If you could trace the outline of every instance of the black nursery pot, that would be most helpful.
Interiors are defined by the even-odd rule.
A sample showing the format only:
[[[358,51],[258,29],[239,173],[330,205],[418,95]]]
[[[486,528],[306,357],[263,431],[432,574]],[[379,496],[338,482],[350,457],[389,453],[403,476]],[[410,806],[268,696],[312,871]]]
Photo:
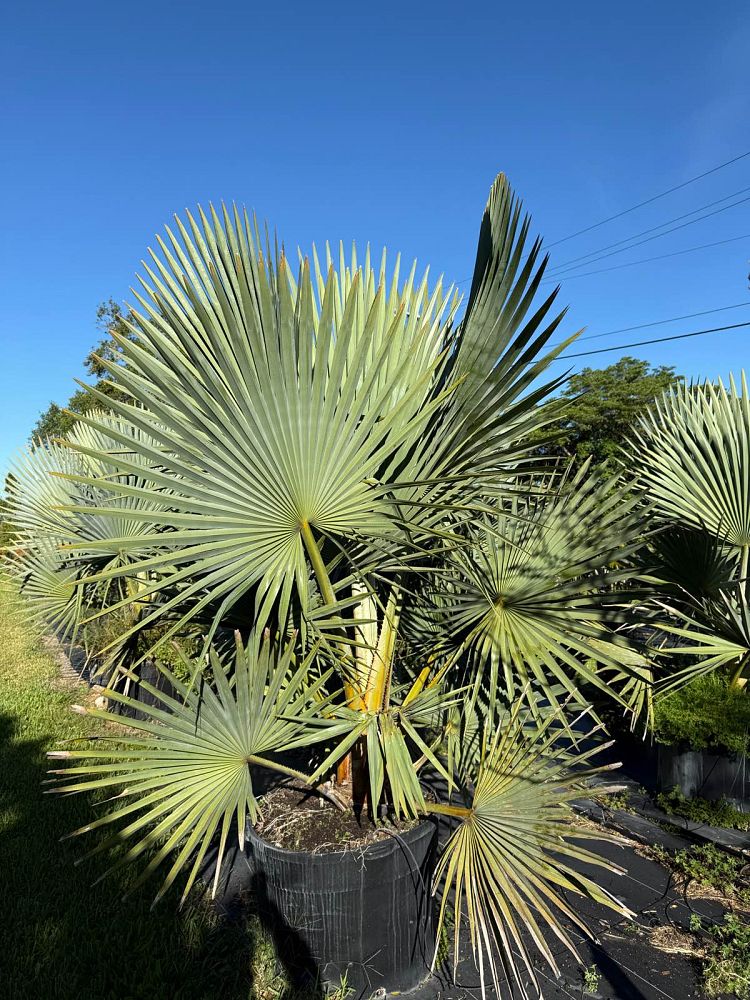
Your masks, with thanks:
[[[318,854],[281,849],[269,844],[248,827],[249,844],[254,866],[254,887],[263,914],[273,935],[279,956],[297,986],[312,981],[337,986],[345,976],[353,998],[368,997],[377,989],[404,991],[416,986],[428,976],[434,942],[430,885],[435,860],[436,825],[428,820],[410,831],[376,842],[362,849]]]

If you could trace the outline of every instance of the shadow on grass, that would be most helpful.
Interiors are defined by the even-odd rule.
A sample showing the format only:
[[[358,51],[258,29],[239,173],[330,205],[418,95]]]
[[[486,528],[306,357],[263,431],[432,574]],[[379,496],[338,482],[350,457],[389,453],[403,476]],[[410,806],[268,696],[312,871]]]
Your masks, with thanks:
[[[189,1000],[262,1000],[289,996],[282,983],[271,993],[256,980],[259,960],[273,966],[273,953],[257,919],[244,913],[231,921],[220,919],[203,899],[178,912],[179,891],[170,894],[153,912],[149,909],[157,885],[148,883],[123,900],[138,870],[117,872],[96,886],[91,884],[104,873],[112,859],[104,854],[74,865],[95,842],[92,838],[59,842],[60,836],[90,821],[95,806],[87,796],[63,797],[43,794],[47,767],[45,752],[55,735],[24,738],[16,718],[0,713],[0,892],[3,930],[0,951],[0,991],[5,1000]]]

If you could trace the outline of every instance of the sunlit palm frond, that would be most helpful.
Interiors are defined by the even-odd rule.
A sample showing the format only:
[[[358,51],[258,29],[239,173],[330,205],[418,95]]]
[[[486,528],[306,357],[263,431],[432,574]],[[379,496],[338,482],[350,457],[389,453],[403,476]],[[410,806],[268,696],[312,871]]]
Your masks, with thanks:
[[[12,554],[6,564],[29,600],[25,605],[34,619],[69,636],[74,633],[82,617],[120,600],[127,586],[96,586],[91,580],[98,571],[128,567],[133,560],[153,554],[154,542],[143,538],[149,527],[142,517],[144,511],[165,511],[166,493],[160,501],[146,500],[132,490],[149,486],[148,471],[141,463],[139,474],[122,476],[113,474],[106,461],[112,451],[133,453],[133,448],[147,442],[140,430],[115,417],[100,413],[101,428],[95,432],[78,423],[66,442],[40,441],[17,462],[9,483],[7,509],[15,530]],[[128,447],[113,440],[112,432],[131,442]]]
[[[523,264],[528,224],[502,175],[493,187],[483,223],[474,284],[464,320],[453,323],[459,300],[411,272],[402,283],[398,264],[389,276],[384,255],[376,271],[367,254],[363,265],[341,253],[338,274],[329,250],[323,266],[316,255],[293,275],[286,255],[263,252],[255,226],[240,211],[200,212],[168,230],[146,271],[131,339],[121,339],[123,364],[108,364],[113,379],[137,404],[109,398],[109,405],[156,442],[137,449],[149,467],[155,487],[133,493],[158,501],[161,489],[170,490],[170,512],[143,512],[155,534],[169,524],[171,551],[135,562],[135,569],[156,573],[153,591],[169,588],[175,595],[152,614],[183,607],[183,621],[212,604],[219,617],[252,589],[262,616],[276,599],[286,607],[293,587],[307,606],[309,569],[327,538],[350,544],[389,537],[393,554],[439,524],[446,506],[463,508],[515,466],[525,447],[517,443],[537,418],[535,402],[550,387],[529,389],[556,352],[542,353],[559,319],[547,319],[554,295],[528,317],[544,269],[536,244]],[[111,464],[123,474],[134,471],[134,463],[122,457]],[[98,428],[99,420],[85,416],[80,421]]]
[[[7,487],[7,503],[8,515],[14,527],[16,545],[27,546],[44,539],[60,544],[69,540],[76,531],[75,520],[71,513],[61,509],[66,505],[75,502],[79,495],[76,485],[60,477],[60,473],[76,475],[86,471],[79,458],[59,443],[48,441],[38,443],[20,456],[13,464]]]
[[[670,691],[700,674],[728,668],[735,683],[740,683],[750,658],[750,628],[748,567],[750,563],[750,397],[744,373],[739,388],[732,376],[726,388],[722,382],[680,386],[661,397],[639,421],[628,448],[637,488],[649,498],[654,518],[668,529],[654,538],[655,574],[670,588],[653,616],[660,631],[678,637],[673,643],[662,643],[662,652],[690,660],[659,685]]]
[[[750,481],[747,468],[750,457],[750,398],[744,374],[739,389],[732,377],[727,388],[722,383],[678,386],[663,396],[638,421],[627,452],[638,483],[659,516],[668,522],[700,530],[737,548],[750,547]]]
[[[6,560],[5,567],[20,592],[26,599],[19,607],[30,626],[56,634],[61,638],[75,639],[84,610],[84,593],[78,585],[81,577],[80,566],[70,566],[50,539],[41,538],[35,545],[19,550]]]
[[[438,862],[434,887],[443,882],[440,926],[451,911],[454,925],[454,963],[458,963],[463,919],[465,914],[483,995],[491,980],[499,994],[502,972],[525,998],[524,972],[538,992],[539,988],[530,949],[537,950],[557,976],[559,969],[544,932],[549,932],[578,957],[575,945],[563,923],[566,919],[588,938],[594,937],[566,896],[570,895],[592,898],[621,915],[628,915],[627,907],[574,867],[580,863],[615,871],[622,870],[577,842],[593,839],[614,839],[572,828],[571,800],[581,795],[586,779],[599,769],[585,770],[588,754],[578,754],[578,769],[573,769],[571,756],[560,746],[560,731],[551,715],[545,725],[529,732],[517,711],[493,733],[482,733],[477,769],[470,776],[466,806],[432,807],[435,812],[447,812],[459,821]]]
[[[413,447],[436,404],[429,394],[442,358],[446,304],[441,294],[429,292],[426,277],[414,288],[413,276],[401,290],[374,283],[373,272],[357,271],[349,283],[329,269],[319,299],[306,261],[295,282],[283,253],[275,264],[258,250],[248,218],[200,214],[200,223],[189,217],[190,232],[178,222],[179,237],[170,232],[148,274],[135,340],[122,342],[127,367],[113,366],[112,376],[148,408],[113,402],[119,412],[156,439],[158,446],[141,451],[154,469],[155,487],[170,489],[170,512],[147,517],[156,535],[164,525],[172,527],[170,552],[144,561],[138,570],[170,569],[153,589],[191,579],[178,598],[186,605],[200,591],[201,598],[190,611],[211,601],[224,611],[255,586],[263,599],[285,594],[293,583],[307,602],[307,560],[320,535],[363,536],[393,532],[395,520],[379,476],[385,461],[407,443]],[[116,463],[121,473],[130,471],[133,464],[122,458]],[[135,492],[158,499],[157,490]]]
[[[277,654],[266,636],[262,644],[253,638],[246,648],[238,639],[231,675],[215,653],[211,653],[213,683],[189,688],[166,668],[161,668],[174,696],[141,680],[140,684],[154,697],[154,704],[133,701],[121,691],[105,690],[105,695],[113,701],[139,708],[146,720],[128,719],[128,726],[138,734],[115,733],[109,738],[100,737],[92,748],[51,752],[51,760],[65,759],[66,767],[50,772],[57,776],[52,791],[63,793],[104,791],[120,792],[105,815],[74,832],[80,834],[115,825],[118,831],[96,843],[92,855],[128,841],[134,842],[109,871],[147,854],[149,860],[138,885],[172,853],[177,853],[157,899],[167,890],[181,871],[191,865],[182,900],[186,897],[216,834],[220,837],[214,891],[229,838],[244,843],[246,817],[255,822],[259,806],[253,782],[253,767],[267,767],[305,780],[304,776],[273,759],[274,753],[337,735],[342,726],[324,720],[329,697],[325,692],[326,675],[311,679],[310,658],[296,663],[292,643]],[[87,713],[110,722],[119,722],[119,717],[105,710],[87,709]]]

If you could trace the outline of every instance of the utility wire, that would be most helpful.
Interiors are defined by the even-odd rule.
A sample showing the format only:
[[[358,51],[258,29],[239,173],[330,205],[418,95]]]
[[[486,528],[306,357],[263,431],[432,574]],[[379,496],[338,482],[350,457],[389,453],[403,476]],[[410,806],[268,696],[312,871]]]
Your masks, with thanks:
[[[573,358],[588,356],[597,354],[623,350],[634,347],[689,338],[714,333],[746,327],[750,327],[750,321],[731,325],[707,329],[681,334],[644,340],[616,346],[569,354],[553,359],[557,361],[566,361]]]
[[[736,304],[702,311],[691,314],[686,314],[667,319],[617,329],[596,334],[591,334],[577,338],[576,344],[582,341],[594,339],[599,339],[625,332],[629,332],[666,324],[690,318],[694,318],[719,312],[744,307],[750,306],[750,300]],[[556,344],[551,346],[559,346]]]
[[[561,244],[608,223],[662,198],[741,160],[750,156],[750,151],[747,151],[682,183],[670,188],[639,203],[617,213],[599,222],[595,223],[552,243],[547,245],[547,249]]]
[[[543,279],[541,284],[556,283],[563,280],[568,280],[602,273],[664,259],[730,243],[750,238],[750,234],[745,234],[737,237],[675,251],[665,254],[610,266],[605,268],[592,271],[560,275],[559,279],[555,277]]]
[[[722,198],[656,226],[613,243],[553,267],[549,273],[556,274],[562,270],[567,270],[579,266],[586,266],[596,261],[586,259],[593,257],[597,260],[631,249],[644,243],[693,224],[749,201],[750,197],[742,199],[708,214],[692,220],[674,228],[643,240],[639,238],[680,221],[746,192],[750,190],[750,186]],[[634,240],[641,240],[629,246],[621,246]],[[604,253],[615,247],[622,247],[609,253]],[[578,263],[585,261],[585,265]]]

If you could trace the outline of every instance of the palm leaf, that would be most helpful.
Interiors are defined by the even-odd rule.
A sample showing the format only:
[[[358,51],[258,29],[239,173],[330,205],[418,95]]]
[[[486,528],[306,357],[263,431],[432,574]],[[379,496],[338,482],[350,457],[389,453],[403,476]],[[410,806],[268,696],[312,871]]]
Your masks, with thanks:
[[[220,839],[214,892],[230,833],[242,849],[246,817],[255,822],[259,807],[251,768],[263,766],[306,781],[306,776],[273,759],[274,753],[339,735],[343,726],[325,719],[330,696],[324,693],[328,675],[311,676],[311,656],[300,662],[294,661],[292,641],[278,654],[267,637],[260,643],[254,639],[245,648],[237,637],[232,676],[213,650],[210,658],[214,682],[197,687],[184,684],[167,668],[161,668],[174,696],[141,680],[141,685],[154,697],[154,704],[135,702],[121,691],[106,689],[105,696],[116,702],[138,708],[146,720],[129,719],[129,727],[139,733],[102,738],[92,749],[55,750],[48,755],[54,760],[65,759],[66,767],[50,772],[57,777],[52,791],[59,793],[120,791],[107,814],[70,834],[77,835],[116,825],[118,831],[99,841],[89,854],[95,854],[132,839],[133,843],[109,871],[147,854],[149,860],[138,885],[173,852],[177,855],[156,898],[161,898],[183,868],[192,865],[183,893],[184,901],[217,834]],[[105,710],[85,709],[86,713],[109,722],[119,722],[119,717]]]
[[[728,389],[722,384],[682,385],[664,394],[638,422],[628,449],[637,484],[644,490],[658,515],[668,522],[704,531],[738,550],[750,546],[750,481],[748,477],[748,460],[750,456],[750,399],[744,373],[739,391],[732,377]]]
[[[167,494],[158,500],[146,499],[137,491],[149,487],[148,469],[140,463],[136,474],[121,476],[112,473],[107,461],[110,454],[126,455],[138,463],[134,449],[148,441],[145,435],[132,425],[109,415],[99,414],[100,428],[94,431],[79,422],[66,442],[40,441],[16,463],[8,492],[8,511],[15,528],[14,547],[6,565],[29,600],[24,604],[35,622],[72,637],[86,614],[98,609],[104,611],[126,591],[123,587],[96,586],[92,579],[98,571],[128,570],[133,560],[153,555],[156,542],[143,537],[150,532],[142,514],[166,511]],[[111,435],[115,434],[122,438],[118,444]]]
[[[570,481],[552,482],[535,494],[516,497],[475,523],[466,547],[455,549],[446,560],[449,570],[434,594],[436,614],[446,622],[445,629],[471,657],[476,684],[483,680],[494,698],[501,696],[507,706],[523,696],[535,705],[537,691],[552,705],[560,704],[557,690],[580,705],[587,704],[580,686],[590,684],[623,703],[620,681],[635,674],[623,641],[610,631],[623,621],[626,582],[633,576],[625,561],[643,540],[635,497],[614,480],[598,481],[584,466]],[[607,671],[618,679],[607,680]]]
[[[573,867],[581,863],[620,872],[618,868],[575,842],[590,839],[616,839],[571,828],[570,801],[581,794],[587,777],[600,769],[584,770],[588,754],[577,755],[578,770],[571,769],[572,757],[561,747],[553,713],[542,726],[530,733],[518,709],[492,734],[482,734],[477,768],[471,775],[466,807],[427,805],[434,811],[459,817],[459,823],[444,849],[436,871],[435,890],[443,880],[439,927],[452,909],[454,926],[454,965],[459,959],[462,919],[466,914],[473,954],[479,970],[483,996],[490,978],[499,995],[501,971],[526,999],[521,967],[540,991],[529,948],[537,949],[555,974],[559,975],[557,964],[543,933],[546,928],[580,961],[576,948],[560,919],[565,918],[587,937],[594,936],[562,893],[591,898],[621,915],[631,915],[623,904]]]

